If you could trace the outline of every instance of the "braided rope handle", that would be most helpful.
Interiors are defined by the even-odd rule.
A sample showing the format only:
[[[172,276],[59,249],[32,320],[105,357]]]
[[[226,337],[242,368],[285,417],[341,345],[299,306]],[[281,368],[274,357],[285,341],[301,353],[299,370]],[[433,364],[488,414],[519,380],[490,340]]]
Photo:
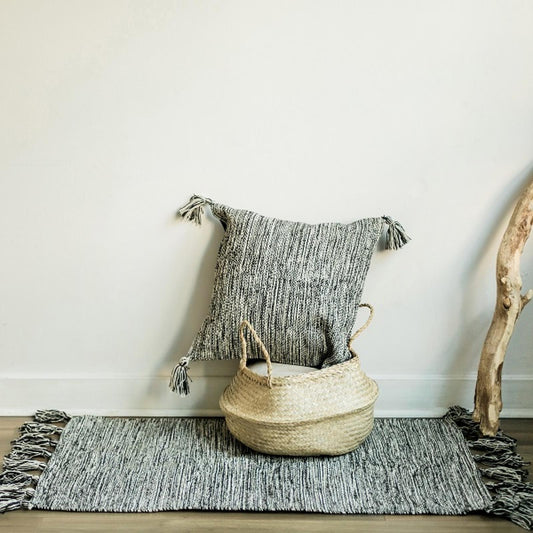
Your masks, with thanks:
[[[245,329],[249,330],[252,336],[260,348],[267,365],[267,381],[269,388],[272,388],[272,365],[270,356],[266,348],[254,328],[247,320],[243,320],[240,325],[239,330],[239,335],[241,343],[241,355],[239,368],[242,370],[246,367],[247,359],[247,343],[244,335]],[[351,352],[351,344],[355,338],[359,336],[369,325],[373,318],[374,312],[373,306],[367,303],[358,304],[358,307],[365,307],[369,309],[370,313],[365,324],[356,331],[349,339],[348,346]]]
[[[349,349],[351,350],[351,345],[354,339],[360,335],[370,324],[373,318],[374,314],[374,309],[372,305],[367,303],[362,303],[357,306],[360,307],[365,307],[369,309],[369,315],[365,324],[356,331],[350,338],[348,344]]]
[[[267,380],[269,388],[272,388],[272,365],[270,356],[259,336],[253,327],[247,320],[242,320],[239,330],[239,334],[241,343],[241,357],[239,366],[241,370],[246,367],[247,359],[247,345],[244,333],[245,329],[248,329],[260,348],[266,362],[268,375]]]

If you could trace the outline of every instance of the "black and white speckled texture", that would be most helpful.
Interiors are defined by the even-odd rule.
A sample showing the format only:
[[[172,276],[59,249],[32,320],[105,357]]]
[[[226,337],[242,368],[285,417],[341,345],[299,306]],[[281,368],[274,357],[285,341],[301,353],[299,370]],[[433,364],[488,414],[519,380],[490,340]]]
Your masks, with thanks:
[[[349,360],[351,356],[347,346],[355,320],[371,258],[385,224],[382,217],[361,219],[349,224],[332,223],[312,224],[285,221],[266,217],[250,211],[234,209],[220,204],[213,204],[211,208],[214,215],[220,219],[226,231],[219,249],[210,311],[186,356],[199,360],[240,358],[238,329],[242,320],[247,319],[258,332],[274,362],[317,367],[327,366]],[[260,357],[254,342],[249,344],[252,357]]]
[[[84,416],[74,418],[67,424],[56,449],[37,485],[31,507],[52,510],[138,512],[147,511],[197,509],[209,510],[300,511],[331,513],[400,514],[461,514],[486,508],[491,501],[460,431],[450,422],[439,419],[376,419],[374,431],[358,449],[344,456],[332,457],[278,457],[259,454],[236,442],[226,429],[223,418],[115,418]]]

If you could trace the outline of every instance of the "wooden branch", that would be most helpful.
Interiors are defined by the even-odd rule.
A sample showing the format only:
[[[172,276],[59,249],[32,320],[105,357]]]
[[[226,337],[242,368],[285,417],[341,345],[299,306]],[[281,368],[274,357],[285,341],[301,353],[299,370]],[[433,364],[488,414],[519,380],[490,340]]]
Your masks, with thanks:
[[[492,321],[488,331],[480,357],[476,387],[473,419],[480,422],[481,432],[485,435],[495,435],[499,427],[499,415],[502,409],[501,390],[501,376],[506,350],[517,320],[522,310],[533,297],[533,288],[521,296],[522,283],[520,272],[520,259],[525,244],[530,234],[533,221],[533,179],[520,196],[503,237],[498,252],[496,269],[497,289],[496,304]]]
[[[529,289],[527,293],[526,294],[521,296],[521,308],[522,310],[533,297],[533,289]]]

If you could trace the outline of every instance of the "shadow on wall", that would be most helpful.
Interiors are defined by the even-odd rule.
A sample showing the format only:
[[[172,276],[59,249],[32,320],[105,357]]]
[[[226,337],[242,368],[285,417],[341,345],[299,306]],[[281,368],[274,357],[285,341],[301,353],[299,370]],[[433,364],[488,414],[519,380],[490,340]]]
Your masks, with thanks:
[[[533,178],[533,162],[511,180],[504,190],[493,202],[493,207],[490,211],[493,215],[490,219],[483,222],[484,233],[472,244],[470,252],[472,259],[467,265],[459,264],[458,269],[463,268],[462,284],[464,288],[461,307],[458,311],[466,321],[460,329],[460,336],[456,339],[452,339],[446,353],[450,353],[449,373],[454,374],[458,368],[460,373],[464,374],[465,368],[472,364],[476,370],[485,337],[491,322],[493,313],[493,305],[480,313],[476,311],[475,303],[478,292],[484,285],[477,280],[482,274],[484,264],[490,263],[495,277],[496,254],[502,237],[518,198],[525,187]],[[449,382],[444,382],[448,389],[441,391],[442,406],[451,398],[461,398],[465,392],[462,388],[466,386],[470,387],[471,381],[454,380]],[[522,262],[522,272],[527,271],[528,262]],[[490,292],[496,297],[495,278],[494,285]],[[470,394],[473,407],[474,389],[473,386]],[[454,383],[452,391],[449,389],[450,383]]]
[[[154,376],[170,376],[170,371],[181,357],[186,355],[193,341],[196,334],[208,313],[214,282],[216,261],[220,244],[224,233],[219,221],[207,210],[204,216],[203,224],[213,224],[215,228],[210,237],[203,254],[190,297],[188,302],[184,301],[181,294],[177,294],[176,298],[181,300],[185,318],[176,332],[174,339],[165,353],[154,368],[152,374]],[[142,395],[140,405],[156,405],[162,393],[159,380],[151,382],[147,389]],[[183,251],[177,250],[178,255],[186,260],[187,256]],[[177,223],[192,224],[179,219]],[[165,389],[165,393],[170,391]]]

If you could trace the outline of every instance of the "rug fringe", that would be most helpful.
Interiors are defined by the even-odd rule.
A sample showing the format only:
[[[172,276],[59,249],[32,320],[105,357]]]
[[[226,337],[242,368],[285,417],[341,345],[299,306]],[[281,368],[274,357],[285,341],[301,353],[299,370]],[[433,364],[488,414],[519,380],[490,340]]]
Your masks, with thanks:
[[[54,424],[67,422],[71,419],[65,412],[54,410],[38,410],[34,416],[34,421],[25,423],[19,428],[21,435],[12,442],[12,449],[3,461],[3,470],[0,474],[0,513],[30,507],[31,503],[39,477],[27,472],[36,471],[41,472],[45,470],[47,462],[35,459],[38,458],[49,459],[58,441],[51,436],[60,436],[64,428]]]
[[[71,417],[64,412],[59,410],[38,410],[34,416],[34,420],[37,422],[46,423],[52,424],[62,422],[68,422]]]
[[[40,471],[44,470],[46,462],[34,460],[24,459],[15,459],[8,456],[3,459],[3,465],[6,470],[12,470],[21,472],[26,471]]]
[[[41,434],[35,433],[23,433],[20,437],[13,441],[11,441],[11,444],[16,445],[16,444],[23,445],[29,445],[42,446],[55,447],[57,441]]]
[[[528,471],[524,467],[529,464],[515,451],[517,440],[499,430],[495,437],[483,437],[479,429],[479,424],[473,420],[470,412],[459,406],[452,406],[444,418],[455,424],[462,432],[477,464],[486,486],[490,492],[493,500],[491,507],[486,509],[487,513],[506,518],[527,530],[531,530],[533,526],[533,483],[525,481],[528,475]]]
[[[53,454],[48,449],[43,447],[24,443],[18,443],[13,446],[9,456],[14,459],[33,459],[37,457],[49,458]]]
[[[36,422],[25,422],[19,429],[21,432],[26,434],[31,433],[37,433],[42,435],[48,437],[55,435],[59,435],[63,431],[62,427],[54,425],[55,424]]]
[[[522,468],[530,464],[520,456],[512,451],[508,450],[504,450],[500,453],[488,453],[481,455],[474,455],[474,459],[478,462],[482,462],[484,465],[491,466],[508,466],[514,468]]]

